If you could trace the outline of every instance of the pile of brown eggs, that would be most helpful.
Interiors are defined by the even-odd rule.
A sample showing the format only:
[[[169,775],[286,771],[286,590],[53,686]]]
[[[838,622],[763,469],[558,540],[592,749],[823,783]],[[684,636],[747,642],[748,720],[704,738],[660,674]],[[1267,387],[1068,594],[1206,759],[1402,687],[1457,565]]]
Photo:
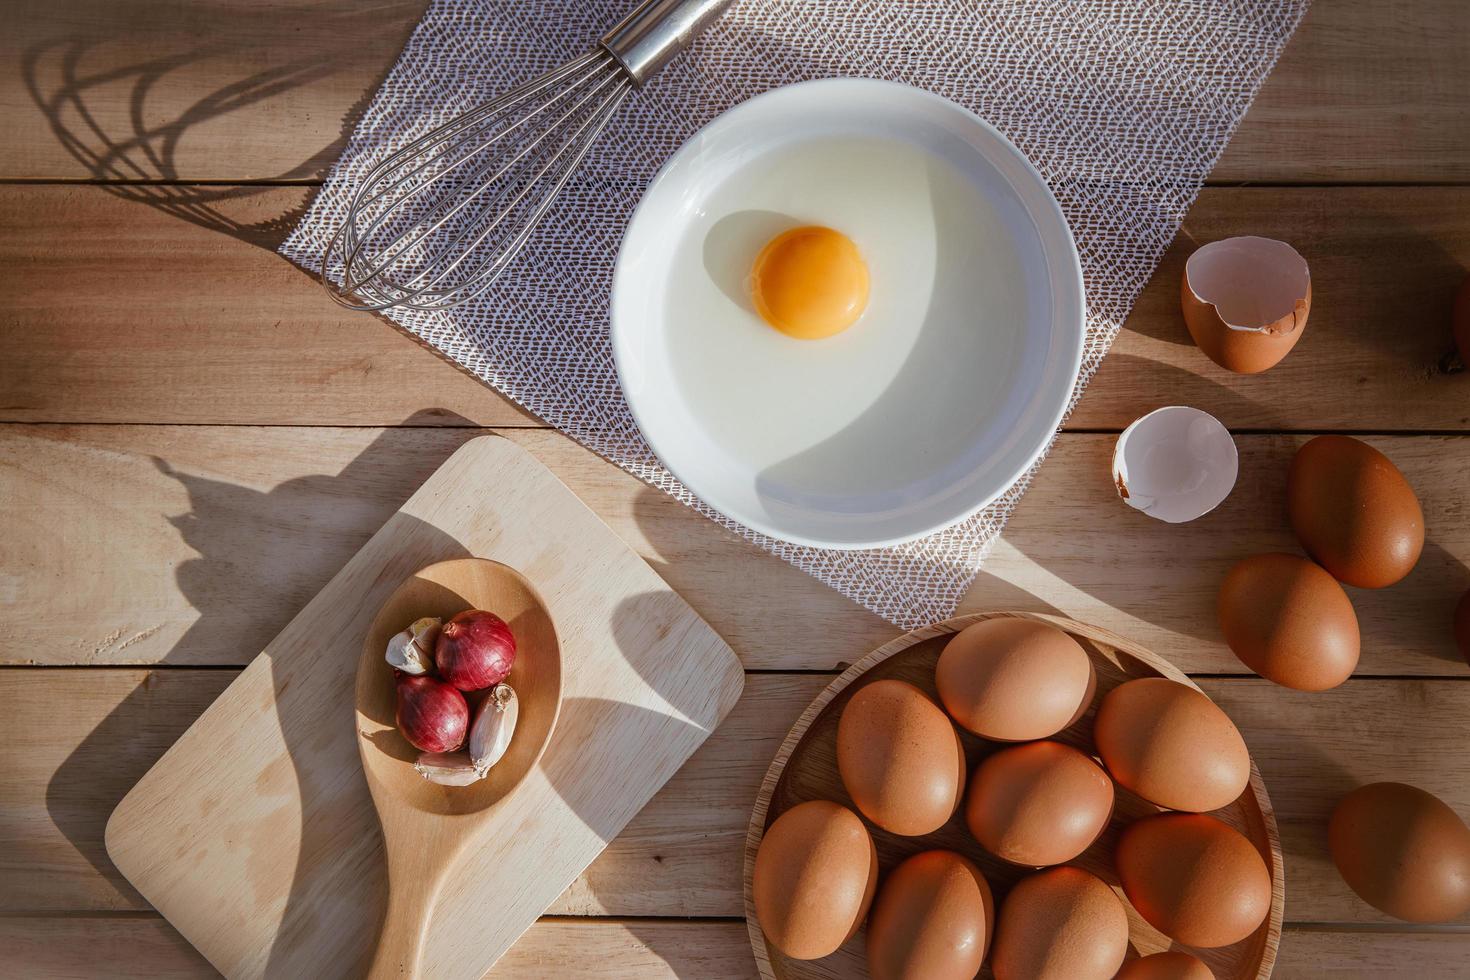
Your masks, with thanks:
[[[1248,751],[1235,725],[1210,699],[1192,687],[1161,677],[1127,680],[1101,697],[1092,729],[1098,759],[1051,738],[1083,718],[1095,698],[1096,676],[1090,656],[1072,636],[1043,622],[996,617],[973,624],[950,639],[938,658],[934,678],[941,705],[904,680],[879,679],[858,688],[841,710],[836,732],[836,764],[842,783],[858,812],[826,799],[803,802],[785,811],[766,829],[755,860],[752,888],[757,918],[768,941],[789,958],[807,960],[831,955],[867,923],[865,947],[871,977],[970,980],[987,960],[996,978],[1210,977],[1204,962],[1180,950],[1123,963],[1129,946],[1128,912],[1115,890],[1088,870],[1070,865],[1099,838],[1112,819],[1118,786],[1163,809],[1125,826],[1112,855],[1123,893],[1144,920],[1180,944],[1204,949],[1230,945],[1253,935],[1271,911],[1273,879],[1256,845],[1208,812],[1231,804],[1247,789],[1251,770]],[[961,807],[968,832],[988,853],[1032,872],[1011,887],[997,913],[989,882],[975,863],[952,849],[923,850],[880,877],[877,851],[866,821],[895,836],[922,837],[940,830]],[[999,745],[969,773],[957,726]]]

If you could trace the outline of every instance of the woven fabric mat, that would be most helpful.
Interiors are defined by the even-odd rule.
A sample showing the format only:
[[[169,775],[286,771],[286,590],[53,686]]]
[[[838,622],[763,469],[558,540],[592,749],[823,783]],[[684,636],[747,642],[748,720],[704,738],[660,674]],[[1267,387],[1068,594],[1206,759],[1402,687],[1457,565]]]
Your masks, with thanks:
[[[391,312],[394,321],[582,444],[802,569],[904,629],[949,617],[977,573],[1036,468],[975,518],[901,547],[852,552],[799,547],[759,535],[709,510],[663,468],[643,441],[621,396],[608,338],[608,297],[621,231],[648,181],[683,141],[725,109],[775,86],[827,76],[868,76],[918,85],[966,106],[1002,130],[1038,167],[1067,215],[1081,255],[1087,295],[1087,341],[1074,406],[1225,146],[1311,0],[740,0],[687,52],[628,100],[526,249],[488,295],[445,313]],[[357,179],[393,149],[479,103],[584,51],[631,7],[631,0],[434,0],[313,204],[281,251],[303,267],[317,271],[326,240],[341,221]]]

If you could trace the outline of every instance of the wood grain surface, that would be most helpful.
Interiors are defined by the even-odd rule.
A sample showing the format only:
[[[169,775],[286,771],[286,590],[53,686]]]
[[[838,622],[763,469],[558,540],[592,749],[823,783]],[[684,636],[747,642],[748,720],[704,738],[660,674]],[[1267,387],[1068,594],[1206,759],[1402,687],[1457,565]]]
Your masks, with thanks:
[[[149,908],[113,867],[102,848],[103,827],[110,809],[236,674],[228,670],[96,668],[83,670],[10,669],[0,672],[0,702],[18,706],[13,737],[21,764],[0,786],[0,834],[9,844],[0,854],[0,917],[30,913],[131,912]],[[1387,779],[1406,780],[1438,795],[1461,813],[1470,812],[1470,759],[1463,750],[1463,719],[1470,715],[1470,681],[1352,679],[1340,688],[1314,695],[1286,691],[1258,678],[1197,678],[1199,685],[1236,721],[1269,788],[1280,831],[1288,886],[1287,923],[1393,928],[1393,921],[1358,900],[1338,877],[1328,858],[1323,827],[1334,803],[1358,783]],[[638,916],[742,916],[741,861],[746,829],[760,783],[788,730],[835,674],[748,674],[745,692],[723,725],[550,908],[552,914]],[[80,706],[57,719],[50,707],[60,701]]]
[[[13,0],[0,42],[0,423],[0,462],[0,664],[15,759],[0,781],[0,972],[23,977],[197,977],[210,969],[116,872],[102,846],[110,809],[261,647],[289,621],[433,470],[483,426],[509,428],[730,641],[752,674],[732,716],[551,908],[502,961],[495,976],[752,977],[739,893],[741,840],[761,775],[795,717],[840,668],[897,633],[873,615],[575,446],[381,320],[342,313],[306,276],[274,255],[427,1]],[[1470,261],[1470,5],[1461,0],[1318,0],[1244,121],[964,607],[1055,611],[1112,628],[1187,668],[1240,725],[1273,792],[1291,891],[1276,976],[1435,980],[1466,974],[1470,921],[1433,929],[1397,925],[1354,898],[1330,866],[1320,830],[1332,803],[1355,784],[1386,777],[1416,782],[1470,817],[1470,774],[1462,744],[1470,675],[1448,642],[1447,612],[1470,581],[1464,478],[1470,457],[1470,375],[1450,349],[1448,301]],[[1220,643],[1210,610],[1215,587],[1231,559],[1292,544],[1281,503],[1286,459],[1308,432],[1362,432],[1400,464],[1426,504],[1430,540],[1419,569],[1395,589],[1351,593],[1365,631],[1360,675],[1335,691],[1300,695],[1247,676]],[[1315,308],[1303,342],[1279,367],[1252,379],[1222,373],[1190,344],[1175,309],[1181,264],[1195,245],[1241,232],[1290,240],[1312,264]],[[1224,508],[1193,526],[1167,528],[1116,504],[1105,476],[1113,432],[1161,404],[1196,404],[1242,431],[1242,481]]]
[[[141,188],[151,194],[207,195],[208,210],[128,199],[136,188],[0,185],[0,285],[8,299],[0,319],[0,421],[361,425],[439,424],[536,425],[536,420],[382,319],[342,311],[310,277],[272,252],[310,193],[301,187]],[[1072,430],[1119,430],[1167,398],[1210,411],[1234,428],[1285,430],[1464,431],[1470,428],[1470,375],[1452,354],[1449,305],[1470,261],[1470,187],[1292,188],[1206,188],[1068,425]],[[1184,260],[1198,244],[1246,232],[1288,239],[1309,259],[1314,280],[1314,307],[1302,342],[1276,369],[1255,377],[1231,376],[1193,346],[1179,313],[1178,291]]]
[[[153,177],[176,181],[320,178],[339,151],[345,133],[410,33],[426,0],[396,0],[364,6],[348,0],[261,0],[249,4],[204,2],[182,5],[146,0],[66,2],[14,0],[8,29],[0,38],[0,64],[12,65],[0,88],[0,117],[9,138],[0,147],[0,177],[59,180]],[[1470,30],[1470,10],[1459,0],[1384,3],[1377,0],[1327,0],[1312,8],[1213,175],[1216,181],[1441,181],[1470,179],[1470,64],[1460,43]]]
[[[656,980],[663,978],[698,978],[702,980],[753,980],[758,977],[742,921],[628,920],[588,920],[544,919],[528,931],[491,974],[497,980],[543,980],[548,976],[573,976],[585,973],[594,951],[600,975]],[[214,975],[207,963],[157,916],[61,918],[29,917],[0,919],[0,945],[7,949],[20,976],[53,977],[107,976],[111,980],[193,980]],[[1335,980],[1379,980],[1391,976],[1410,976],[1420,980],[1460,980],[1463,976],[1463,939],[1452,935],[1405,932],[1365,932],[1288,926],[1275,977],[1331,977]]]
[[[13,531],[0,539],[0,578],[16,599],[0,606],[0,662],[24,664],[156,663],[239,666],[289,620],[435,467],[477,430],[0,425],[0,505]],[[1298,550],[1285,511],[1285,479],[1291,456],[1306,435],[1242,435],[1239,485],[1219,510],[1187,526],[1164,525],[1119,502],[1108,475],[1114,436],[1079,434],[1062,437],[965,602],[965,611],[1004,608],[1062,614],[1119,632],[1191,672],[1226,673],[1244,670],[1222,642],[1213,611],[1218,584],[1232,561],[1263,550]],[[587,502],[730,642],[749,669],[834,669],[891,637],[893,628],[803,573],[727,532],[552,431],[505,429]],[[1462,436],[1374,436],[1367,439],[1393,459],[1416,488],[1425,511],[1429,540],[1415,572],[1390,590],[1350,590],[1365,637],[1360,675],[1463,674],[1448,626],[1456,599],[1470,584],[1470,526],[1464,519]],[[57,591],[51,583],[70,577],[87,588]],[[50,624],[59,619],[71,625],[59,642]]]

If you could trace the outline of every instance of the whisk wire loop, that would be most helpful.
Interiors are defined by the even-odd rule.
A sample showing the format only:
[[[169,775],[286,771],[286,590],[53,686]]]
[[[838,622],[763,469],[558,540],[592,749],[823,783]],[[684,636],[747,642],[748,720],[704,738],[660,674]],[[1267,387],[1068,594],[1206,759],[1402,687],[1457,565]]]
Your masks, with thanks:
[[[546,214],[630,90],[633,82],[610,53],[599,48],[411,141],[370,169],[326,248],[320,277],[336,301],[350,309],[381,310],[393,307],[420,310],[448,309],[477,295],[492,285]]]
[[[533,234],[630,91],[659,70],[729,5],[730,0],[644,0],[604,36],[597,48],[415,138],[368,170],[324,251],[320,279],[336,302],[350,309],[379,311],[394,307],[425,311],[448,310],[488,290]]]
[[[495,231],[567,152],[603,114],[610,115],[618,103],[614,100],[580,126],[529,181],[521,181],[521,190],[508,204],[504,204],[468,246],[464,244],[490,209],[501,204],[516,185],[502,182],[509,171],[545,143],[549,131],[543,131],[502,165],[494,175],[485,176],[496,164],[495,157],[465,178],[473,189],[431,224],[401,238],[377,260],[368,262],[366,277],[344,281],[344,288],[358,290],[374,281],[396,256],[431,238],[473,204],[479,204],[465,220],[456,224],[463,226],[424,260],[422,271],[399,285],[406,291],[397,304],[413,308],[414,302],[444,281]],[[564,112],[553,125],[553,129],[564,124],[609,86],[626,87],[618,77],[611,75]],[[445,169],[445,173],[486,152],[490,145],[481,144]],[[370,238],[389,216],[385,211],[363,232],[363,238]],[[554,183],[550,193],[542,198],[548,207],[566,181],[562,178]],[[363,244],[362,239],[348,256],[348,266],[357,265]],[[541,207],[533,217],[538,220],[545,210]],[[427,284],[417,287],[432,275]]]

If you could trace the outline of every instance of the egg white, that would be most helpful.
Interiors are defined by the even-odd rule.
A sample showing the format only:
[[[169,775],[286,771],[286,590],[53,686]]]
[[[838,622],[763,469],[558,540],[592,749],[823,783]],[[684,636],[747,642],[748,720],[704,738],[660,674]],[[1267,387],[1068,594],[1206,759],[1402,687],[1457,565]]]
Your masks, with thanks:
[[[1035,296],[1039,255],[1021,255],[990,195],[940,156],[896,137],[816,136],[746,159],[687,206],[691,216],[667,272],[665,328],[672,372],[690,416],[708,437],[711,452],[727,455],[730,472],[755,473],[764,499],[837,513],[882,502],[900,510],[926,487],[963,473],[983,429],[1005,434],[994,415],[1010,402],[1024,354],[1028,296]],[[773,236],[798,225],[824,225],[854,240],[870,270],[870,299],[862,318],[844,333],[820,340],[794,339],[770,327],[756,314],[749,291],[750,265]]]

